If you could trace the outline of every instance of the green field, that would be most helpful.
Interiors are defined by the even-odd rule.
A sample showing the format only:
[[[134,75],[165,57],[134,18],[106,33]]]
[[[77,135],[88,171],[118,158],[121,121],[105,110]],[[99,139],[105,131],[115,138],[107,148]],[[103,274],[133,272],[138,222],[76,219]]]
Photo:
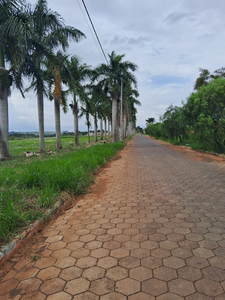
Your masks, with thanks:
[[[85,194],[94,180],[94,172],[110,160],[118,151],[124,147],[125,142],[95,144],[93,143],[87,147],[87,137],[81,137],[80,142],[81,146],[74,147],[73,137],[62,137],[63,150],[55,151],[55,138],[45,138],[46,150],[51,149],[56,153],[50,155],[42,154],[39,156],[26,157],[22,154],[27,151],[37,152],[38,148],[38,139],[14,140],[10,140],[10,147],[12,158],[11,160],[0,162],[0,242],[5,242],[35,220],[42,217],[47,208],[53,206],[55,202],[61,199],[61,192],[65,191],[73,195]]]
[[[38,153],[39,151],[39,139],[37,138],[30,138],[28,139],[13,139],[9,141],[10,151],[11,156],[19,156],[24,155],[24,152],[28,151]],[[61,141],[63,149],[70,150],[74,150],[74,137],[72,136],[63,136],[62,138],[61,136]],[[55,153],[56,149],[56,138],[54,137],[47,137],[49,138],[45,138],[45,148],[48,152],[51,148]],[[88,137],[86,136],[80,136],[79,138],[79,142],[81,146],[87,144],[88,142]],[[92,135],[90,138],[92,143],[93,141],[94,143],[94,138]]]

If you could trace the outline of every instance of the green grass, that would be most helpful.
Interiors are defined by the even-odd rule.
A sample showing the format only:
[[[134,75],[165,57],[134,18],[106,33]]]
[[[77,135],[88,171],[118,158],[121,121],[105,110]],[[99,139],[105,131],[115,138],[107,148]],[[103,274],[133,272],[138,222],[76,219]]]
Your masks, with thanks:
[[[119,151],[125,145],[124,141],[112,144],[99,144],[88,147],[82,146],[78,148],[74,147],[65,148],[66,141],[70,144],[72,139],[66,137],[64,140],[64,149],[52,155],[42,154],[37,157],[35,156],[27,158],[23,156],[0,162],[0,241],[6,241],[31,222],[42,217],[47,208],[51,207],[54,203],[60,199],[60,192],[65,191],[71,194],[76,195],[85,194],[94,180],[94,173]],[[11,153],[18,153],[18,148],[23,153],[26,146],[30,151],[33,151],[35,147],[33,149],[34,140],[21,140],[17,143],[21,145],[14,151],[11,143]],[[16,144],[16,139],[12,141]]]
[[[28,139],[13,139],[9,141],[10,151],[11,156],[20,156],[24,155],[24,152],[28,151],[38,153],[39,151],[39,138],[32,138]],[[72,136],[63,136],[62,138],[61,136],[61,141],[63,149],[72,150],[74,149],[74,137]],[[56,150],[56,138],[54,137],[49,137],[45,138],[45,147],[46,151],[50,150],[51,148],[54,152],[59,150]],[[81,146],[87,144],[88,142],[88,137],[86,136],[80,136],[79,138],[79,142]],[[94,138],[92,135],[91,138],[90,136],[91,142],[94,142]]]

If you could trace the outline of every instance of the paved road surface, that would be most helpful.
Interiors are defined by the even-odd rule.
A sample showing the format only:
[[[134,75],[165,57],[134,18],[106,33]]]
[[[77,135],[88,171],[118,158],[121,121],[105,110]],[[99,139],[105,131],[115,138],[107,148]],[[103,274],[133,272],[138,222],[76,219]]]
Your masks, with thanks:
[[[225,165],[203,157],[200,162],[190,153],[180,152],[146,137],[137,135],[125,149],[100,173],[93,192],[81,198],[77,204],[44,230],[42,242],[30,249],[38,258],[37,262],[31,258],[11,259],[11,269],[0,284],[0,299],[27,300],[99,300],[164,300],[225,299]]]

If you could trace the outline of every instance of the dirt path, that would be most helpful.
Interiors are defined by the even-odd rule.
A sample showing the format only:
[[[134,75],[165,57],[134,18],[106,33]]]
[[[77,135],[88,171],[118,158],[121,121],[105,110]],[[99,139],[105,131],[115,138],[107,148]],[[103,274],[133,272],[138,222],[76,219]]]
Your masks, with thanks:
[[[3,270],[7,272],[0,284],[0,299],[26,300],[30,299],[35,300],[145,300],[214,299],[218,300],[225,299],[225,159],[197,153],[188,149],[175,148],[137,134],[130,144],[105,168],[101,171],[93,188],[93,192],[80,198],[76,205],[47,226],[37,238],[36,243],[27,248],[23,255],[16,254]]]

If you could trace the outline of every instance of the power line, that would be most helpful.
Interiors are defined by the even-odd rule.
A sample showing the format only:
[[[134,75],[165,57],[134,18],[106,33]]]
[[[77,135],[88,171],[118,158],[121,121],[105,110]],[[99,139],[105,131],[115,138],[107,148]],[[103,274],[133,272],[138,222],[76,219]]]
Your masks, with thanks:
[[[84,0],[82,0],[83,4],[89,19],[91,23],[92,27],[94,31],[99,44],[105,59],[108,65],[108,61],[102,46],[96,31],[93,23],[90,16],[87,8],[84,2]]]
[[[98,50],[99,50],[100,56],[102,55],[104,59],[104,56],[100,49],[95,37],[92,29],[90,26],[84,11],[79,2],[79,0],[77,0],[77,2],[79,6],[83,16],[86,22],[90,32],[95,43]]]

